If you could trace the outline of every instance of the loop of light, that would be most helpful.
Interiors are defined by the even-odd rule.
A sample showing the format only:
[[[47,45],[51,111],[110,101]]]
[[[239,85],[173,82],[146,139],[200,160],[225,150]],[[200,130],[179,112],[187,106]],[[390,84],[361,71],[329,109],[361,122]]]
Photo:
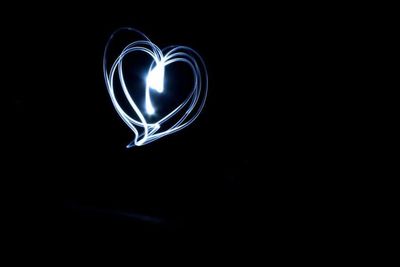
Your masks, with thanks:
[[[208,78],[205,63],[197,52],[190,48],[185,46],[170,46],[161,50],[158,46],[151,42],[149,38],[139,31],[132,28],[121,28],[114,32],[109,39],[105,48],[103,60],[103,72],[107,88],[113,104],[118,114],[133,132],[135,136],[133,141],[126,147],[141,146],[157,140],[162,137],[176,132],[188,126],[197,118],[204,106],[207,94],[208,86]],[[144,52],[151,56],[152,60],[148,72],[146,79],[145,94],[145,110],[148,115],[154,114],[156,110],[151,101],[150,94],[150,89],[162,94],[164,90],[164,79],[165,67],[170,64],[178,62],[186,63],[192,70],[194,77],[194,81],[193,88],[187,98],[172,111],[156,122],[149,123],[130,94],[125,81],[123,73],[123,61],[125,56],[135,52]],[[128,44],[114,61],[109,69],[107,65],[109,54],[109,46],[115,35],[122,31],[127,31],[134,32],[143,37],[143,39],[134,41]],[[139,120],[133,118],[125,112],[116,98],[114,84],[118,80],[122,90],[130,106],[137,116]],[[165,130],[165,123],[173,119],[174,123]],[[181,117],[177,116],[179,112],[184,109],[186,110]]]

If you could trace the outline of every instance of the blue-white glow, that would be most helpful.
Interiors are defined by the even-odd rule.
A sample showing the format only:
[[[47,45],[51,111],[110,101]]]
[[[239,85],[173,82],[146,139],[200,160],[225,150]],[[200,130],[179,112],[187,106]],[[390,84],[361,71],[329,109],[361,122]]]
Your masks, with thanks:
[[[132,28],[121,28],[112,34],[106,45],[103,61],[103,69],[106,85],[113,104],[118,114],[133,132],[135,136],[134,139],[127,147],[138,146],[145,145],[165,136],[176,132],[188,126],[197,118],[204,106],[207,94],[208,86],[208,80],[207,71],[204,62],[198,53],[186,46],[170,46],[161,50],[158,46],[151,42],[149,38],[139,31]],[[169,93],[164,91],[165,67],[170,64],[178,62],[186,63],[191,69],[194,77],[194,82],[192,90],[188,97],[173,110],[169,113],[155,122],[148,122],[145,116],[136,103],[143,103],[132,98],[129,91],[136,88],[128,88],[125,82],[123,68],[123,63],[124,57],[131,53],[145,53],[152,58],[152,62],[149,66],[147,76],[143,77],[145,80],[145,111],[147,115],[154,115],[157,111],[157,107],[152,106],[150,90],[152,90],[158,93]],[[116,35],[122,31],[135,33],[143,38],[134,40],[125,46],[117,58],[113,60],[110,66],[108,65],[109,55],[109,47]],[[128,111],[121,107],[115,95],[115,90],[114,86],[115,82],[119,82],[125,97],[129,104],[131,109],[138,116],[134,118],[128,115]],[[168,127],[164,126],[168,121]]]
[[[154,89],[158,92],[162,92],[164,88],[164,72],[165,72],[164,68],[164,64],[163,62],[159,62],[153,69],[149,71],[149,73],[147,77],[147,87]]]
[[[151,102],[149,90],[153,89],[159,93],[162,93],[164,89],[164,76],[165,70],[164,61],[161,61],[155,64],[157,65],[154,68],[150,69],[146,79],[146,110],[147,114],[152,115],[156,112]]]

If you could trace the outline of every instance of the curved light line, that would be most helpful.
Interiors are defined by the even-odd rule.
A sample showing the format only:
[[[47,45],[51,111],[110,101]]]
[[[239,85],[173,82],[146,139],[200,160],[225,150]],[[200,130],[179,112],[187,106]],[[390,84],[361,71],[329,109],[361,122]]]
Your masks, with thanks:
[[[183,129],[192,123],[199,115],[204,106],[206,100],[208,88],[208,77],[205,63],[199,54],[191,48],[184,46],[170,46],[163,49],[158,48],[146,35],[135,29],[126,27],[116,30],[110,37],[106,44],[103,56],[103,73],[106,84],[112,103],[118,114],[133,132],[135,136],[132,142],[126,146],[128,147],[145,145]],[[155,122],[148,122],[146,118],[130,94],[123,73],[123,63],[125,56],[135,52],[142,52],[151,56],[152,61],[148,69],[148,74],[146,79],[145,96],[146,110],[149,115],[155,112],[150,96],[151,88],[159,93],[163,91],[164,68],[168,65],[173,63],[180,62],[187,64],[192,71],[194,79],[192,90],[183,102],[177,106],[174,110]],[[108,69],[109,47],[116,35],[122,31],[135,32],[143,38],[127,44],[116,59],[112,62],[111,67]],[[132,118],[121,106],[116,98],[114,84],[118,81],[131,110],[136,114],[139,120]],[[170,121],[172,121],[168,127],[165,124]]]

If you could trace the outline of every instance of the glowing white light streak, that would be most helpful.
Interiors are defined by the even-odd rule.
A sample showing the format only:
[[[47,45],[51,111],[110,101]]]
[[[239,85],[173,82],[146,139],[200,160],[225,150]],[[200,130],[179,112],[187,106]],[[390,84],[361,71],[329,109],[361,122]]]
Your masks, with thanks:
[[[151,102],[150,97],[149,89],[153,89],[160,93],[162,93],[164,88],[164,78],[165,66],[163,61],[161,61],[156,63],[156,65],[153,69],[149,70],[149,73],[146,79],[146,112],[150,115],[154,114],[155,110]]]
[[[121,28],[113,33],[107,43],[105,48],[103,60],[103,69],[106,86],[113,104],[118,114],[133,132],[135,136],[134,139],[127,147],[140,146],[153,142],[164,136],[169,135],[183,129],[189,125],[197,118],[204,106],[207,94],[208,86],[208,78],[205,64],[199,54],[189,47],[183,46],[170,46],[161,50],[158,46],[151,42],[149,38],[139,31],[132,28]],[[149,116],[155,114],[156,110],[151,101],[150,94],[150,89],[160,93],[164,93],[164,81],[165,67],[170,64],[178,62],[186,63],[192,70],[194,77],[194,82],[192,90],[188,97],[173,110],[171,112],[155,122],[148,122],[136,103],[130,94],[123,75],[123,61],[125,56],[135,52],[140,52],[148,54],[152,59],[146,78],[145,95],[145,104],[146,112]],[[112,63],[110,67],[107,64],[109,56],[109,47],[116,34],[124,31],[133,32],[143,37],[130,43],[124,48],[116,59]],[[132,118],[121,106],[116,98],[114,84],[118,80],[125,97],[133,111],[139,120]],[[168,121],[171,126],[164,126]]]

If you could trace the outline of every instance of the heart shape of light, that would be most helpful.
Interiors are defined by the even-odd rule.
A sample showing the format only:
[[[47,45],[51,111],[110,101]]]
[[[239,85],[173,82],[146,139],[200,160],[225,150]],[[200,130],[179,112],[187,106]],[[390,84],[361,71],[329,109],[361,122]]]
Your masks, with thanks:
[[[121,118],[133,132],[135,136],[133,141],[127,145],[127,148],[145,145],[157,140],[162,137],[175,133],[190,125],[197,118],[204,106],[207,94],[208,86],[208,78],[205,63],[199,54],[191,48],[184,46],[169,46],[163,49],[152,43],[148,37],[138,30],[131,28],[120,28],[112,34],[107,43],[104,51],[103,64],[103,72],[107,88],[114,107]],[[155,122],[148,122],[129,92],[123,73],[123,60],[129,53],[139,52],[146,53],[151,56],[152,60],[146,77],[145,98],[145,110],[148,115],[154,114],[155,110],[150,97],[150,89],[160,93],[164,92],[164,83],[165,67],[170,64],[178,62],[182,62],[187,64],[193,72],[194,80],[193,87],[187,98],[168,114]],[[131,42],[123,48],[121,52],[112,62],[110,68],[108,67],[109,51],[109,47],[115,36],[115,35],[123,31],[133,32],[142,37],[142,39],[138,39]],[[122,108],[115,95],[115,82],[119,82],[122,90],[130,107],[137,116],[136,119],[131,116]],[[168,126],[164,125],[168,122]]]

